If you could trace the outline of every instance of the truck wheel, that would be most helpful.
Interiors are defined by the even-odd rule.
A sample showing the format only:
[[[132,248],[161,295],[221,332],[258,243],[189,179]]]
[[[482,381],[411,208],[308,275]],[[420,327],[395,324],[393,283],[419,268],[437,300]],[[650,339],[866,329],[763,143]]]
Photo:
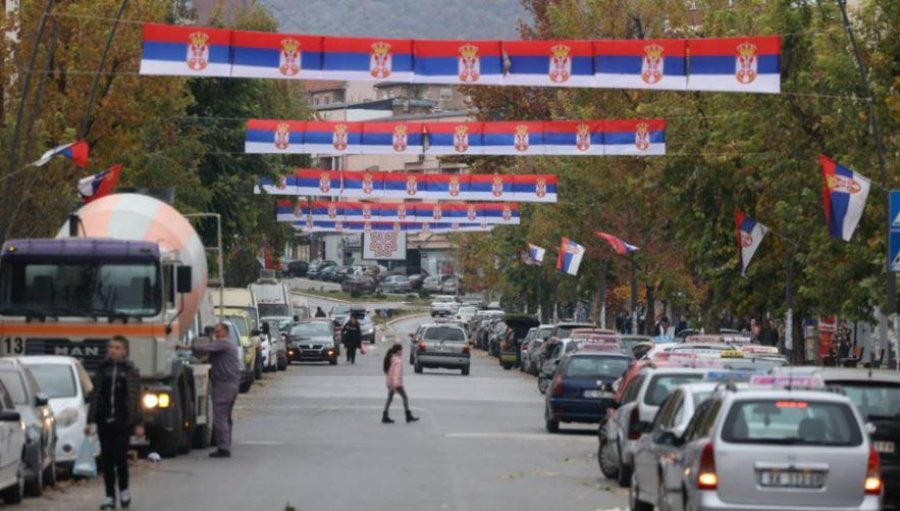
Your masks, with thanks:
[[[183,426],[183,420],[180,396],[181,392],[177,384],[173,387],[173,396],[171,396],[171,402],[177,404],[172,410],[171,431],[167,431],[164,427],[160,427],[151,440],[151,450],[157,452],[162,458],[174,458],[178,453],[181,445]]]
[[[184,401],[182,409],[183,410],[181,426],[181,441],[179,447],[179,453],[184,454],[188,453],[192,447],[194,430],[196,426],[196,415],[193,396],[189,395],[188,389],[183,388],[181,394]]]
[[[260,357],[257,357],[254,369],[254,378],[257,380],[261,380],[263,376],[263,372],[262,361]]]

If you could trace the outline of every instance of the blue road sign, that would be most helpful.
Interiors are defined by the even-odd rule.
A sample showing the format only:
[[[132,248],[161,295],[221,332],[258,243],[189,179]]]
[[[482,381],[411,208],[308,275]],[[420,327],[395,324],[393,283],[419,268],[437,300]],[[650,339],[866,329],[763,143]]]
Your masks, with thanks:
[[[890,216],[889,220],[890,224],[888,244],[889,244],[889,258],[888,263],[889,267],[889,271],[900,272],[900,190],[894,190],[889,193],[890,200],[889,203]]]

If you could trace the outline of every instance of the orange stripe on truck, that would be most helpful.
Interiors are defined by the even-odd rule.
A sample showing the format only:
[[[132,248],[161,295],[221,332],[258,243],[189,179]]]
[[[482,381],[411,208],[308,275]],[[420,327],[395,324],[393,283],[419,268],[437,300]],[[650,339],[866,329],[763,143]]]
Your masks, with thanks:
[[[166,324],[107,324],[53,323],[6,323],[0,324],[0,336],[38,336],[61,337],[69,336],[82,337],[98,336],[105,337],[110,337],[117,334],[126,336],[153,337],[165,337]]]

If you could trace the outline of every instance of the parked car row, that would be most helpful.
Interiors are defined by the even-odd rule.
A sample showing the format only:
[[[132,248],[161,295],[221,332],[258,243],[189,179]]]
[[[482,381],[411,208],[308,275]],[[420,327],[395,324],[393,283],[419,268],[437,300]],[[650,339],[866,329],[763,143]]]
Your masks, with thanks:
[[[464,294],[458,276],[449,274],[432,276],[423,268],[402,266],[388,269],[381,266],[365,265],[340,265],[333,261],[312,261],[302,273],[310,279],[342,284],[342,290],[346,292],[355,291],[366,293],[408,293],[423,290],[433,294],[440,293],[454,295]],[[345,287],[344,282],[349,282]]]

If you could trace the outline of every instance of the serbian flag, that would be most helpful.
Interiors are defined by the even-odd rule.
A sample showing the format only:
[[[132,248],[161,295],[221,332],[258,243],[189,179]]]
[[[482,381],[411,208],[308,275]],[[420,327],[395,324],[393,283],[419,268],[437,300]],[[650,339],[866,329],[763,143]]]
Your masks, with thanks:
[[[343,190],[341,196],[349,198],[381,198],[384,194],[384,173],[365,171],[361,172],[357,171],[342,171],[343,179]]]
[[[255,187],[254,194],[260,194],[263,192],[270,195],[288,195],[292,196],[297,195],[297,186],[298,178],[294,175],[285,175],[274,179],[267,177],[261,177],[259,184]]]
[[[322,62],[322,36],[315,36],[246,31],[234,31],[232,36],[233,54],[231,77],[289,79],[319,79]]]
[[[311,121],[306,123],[304,137],[304,152],[312,154],[332,154],[336,155],[351,154],[362,154],[361,144],[364,124],[359,122]]]
[[[593,54],[593,44],[589,41],[502,41],[502,52],[509,62],[509,67],[503,81],[504,85],[578,87],[591,87],[594,81]]]
[[[513,175],[491,174],[473,174],[469,176],[469,193],[460,197],[466,200],[496,201],[509,200],[513,198]]]
[[[371,222],[380,220],[380,211],[378,204],[366,202],[343,202],[344,219],[348,221],[356,221]]]
[[[409,122],[368,122],[363,125],[360,153],[367,154],[420,155],[423,151],[423,123]]]
[[[303,154],[308,153],[304,147],[304,135],[307,123],[303,121],[291,121],[250,119],[245,123],[245,153],[252,154],[271,154],[275,153],[290,154]]]
[[[377,205],[379,209],[379,217],[381,221],[396,222],[410,222],[416,220],[416,207],[413,203],[408,204],[404,202],[393,202],[391,203],[381,203]]]
[[[666,150],[666,121],[662,119],[638,119],[634,120],[610,120],[604,121],[604,155],[628,155],[633,156],[656,155],[664,155]]]
[[[546,251],[544,248],[528,243],[529,256],[530,260],[537,264],[543,263],[544,258]]]
[[[585,252],[585,248],[579,244],[565,237],[561,239],[561,244],[556,264],[556,268],[564,273],[571,275],[576,276]]]
[[[689,74],[687,82],[687,90],[698,91],[722,91],[764,93],[780,93],[780,66],[781,36],[754,37],[691,39],[687,41],[689,60]]]
[[[543,137],[546,154],[561,155],[593,155],[598,156],[604,154],[603,129],[603,121],[553,121],[543,123]]]
[[[275,201],[276,209],[276,220],[279,222],[296,222],[312,214],[312,206],[307,200],[302,199],[295,202],[289,199],[280,199]]]
[[[56,156],[62,156],[68,158],[77,166],[82,168],[87,167],[89,155],[89,146],[86,141],[80,140],[75,142],[59,146],[47,151],[37,160],[31,163],[31,166],[39,167],[44,165]]]
[[[321,79],[329,80],[387,81],[408,83],[413,80],[413,59],[412,40],[333,37],[324,37]]]
[[[461,155],[484,154],[483,147],[483,139],[484,123],[476,122],[461,123],[439,122],[429,122],[424,125],[425,139],[423,143],[425,147],[425,154],[436,155]]]
[[[870,181],[865,177],[823,155],[819,155],[823,185],[823,201],[826,220],[831,235],[849,242],[863,213],[870,187]]]
[[[233,31],[229,30],[200,27],[145,23],[143,26],[140,74],[145,75],[196,76],[229,77],[232,70],[232,41]]]
[[[458,84],[462,85],[481,84],[500,84],[503,79],[501,42],[497,41],[420,40],[414,42],[415,61],[413,83]]]
[[[622,255],[628,255],[640,249],[638,247],[627,243],[623,240],[617,237],[607,233],[598,231],[595,231],[595,235],[608,242],[617,254]]]
[[[482,204],[481,213],[484,223],[492,224],[520,225],[520,221],[519,204],[515,203],[504,202],[500,203],[496,202],[490,202]]]
[[[741,276],[745,275],[748,266],[768,230],[766,226],[745,215],[743,211],[737,209],[735,212],[735,224],[739,257],[741,268]]]
[[[421,199],[427,190],[427,182],[426,175],[417,173],[393,172],[386,172],[384,175],[384,197],[400,199],[412,198]]]
[[[461,174],[427,174],[424,178],[426,179],[427,187],[427,192],[426,196],[431,199],[446,200],[457,200],[468,194],[470,187],[470,176]]]
[[[538,202],[553,203],[557,202],[558,176],[550,174],[538,174],[534,175],[517,175],[513,176],[513,197],[520,202]]]
[[[94,200],[105,196],[111,194],[117,185],[120,173],[123,167],[123,164],[118,164],[108,169],[93,175],[80,179],[77,184],[78,190],[86,204]]]
[[[503,121],[499,122],[488,122],[483,124],[483,155],[519,155],[546,154],[543,136],[543,123],[532,121]]]
[[[342,172],[316,169],[301,169],[296,171],[296,183],[294,195],[300,195],[337,196],[341,195],[342,179]]]
[[[602,40],[594,42],[595,72],[595,87],[613,88],[675,90],[685,90],[687,86],[686,41],[682,39],[661,39],[659,40]]]

